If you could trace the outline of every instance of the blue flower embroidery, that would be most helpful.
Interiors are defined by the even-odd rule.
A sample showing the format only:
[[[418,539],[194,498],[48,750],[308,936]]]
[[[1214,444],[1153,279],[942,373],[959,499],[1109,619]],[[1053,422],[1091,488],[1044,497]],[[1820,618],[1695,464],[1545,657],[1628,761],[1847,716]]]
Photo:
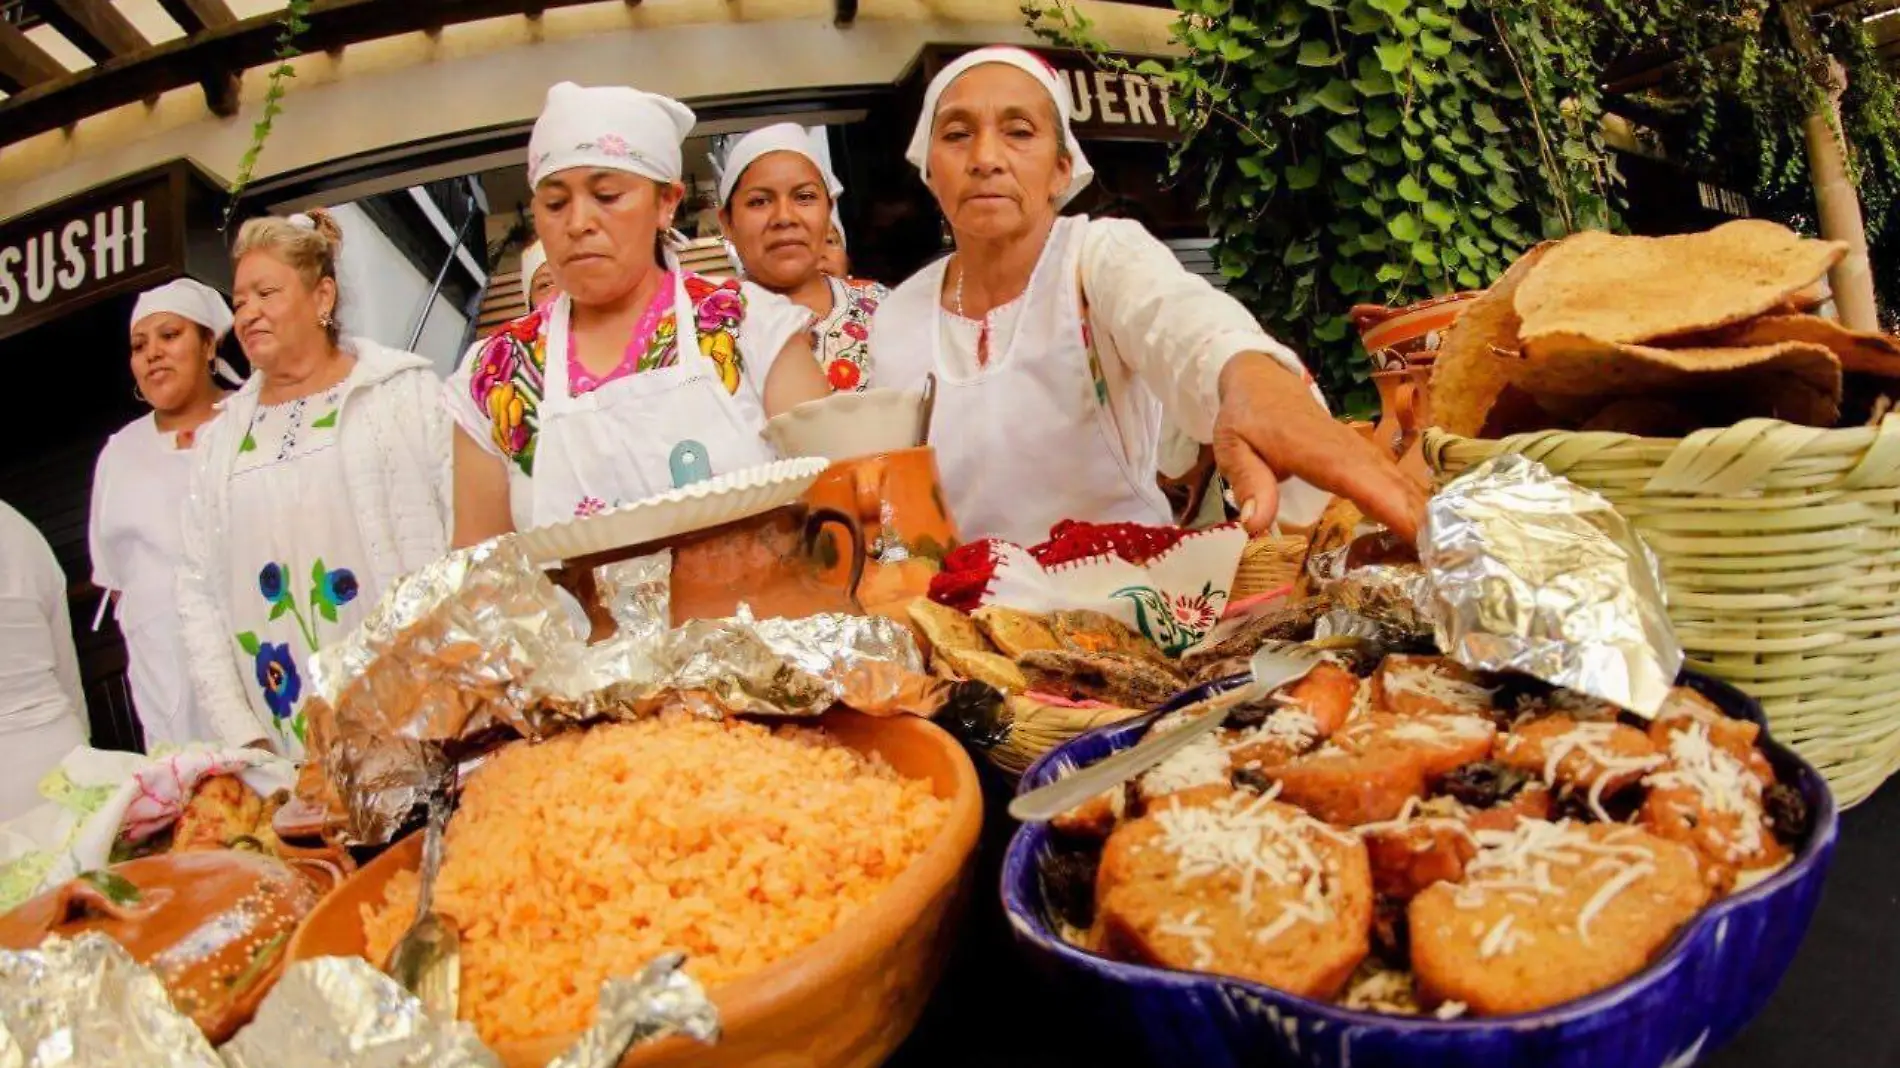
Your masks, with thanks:
[[[301,692],[301,679],[288,644],[261,643],[255,655],[256,676],[270,710],[277,719],[287,719],[294,710]]]
[[[260,593],[265,600],[274,604],[282,600],[286,594],[285,569],[280,565],[274,562],[265,565],[259,572],[258,581]]]

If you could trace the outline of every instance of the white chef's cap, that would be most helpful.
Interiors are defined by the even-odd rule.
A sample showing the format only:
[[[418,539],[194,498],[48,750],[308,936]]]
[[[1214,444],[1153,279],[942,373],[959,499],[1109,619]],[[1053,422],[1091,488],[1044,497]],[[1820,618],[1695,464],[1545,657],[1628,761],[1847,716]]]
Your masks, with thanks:
[[[962,75],[975,67],[987,64],[1003,64],[1022,70],[1040,83],[1054,102],[1062,127],[1062,136],[1072,162],[1072,176],[1069,186],[1058,198],[1058,206],[1066,205],[1092,181],[1094,171],[1083,153],[1071,127],[1072,106],[1068,89],[1047,62],[1027,50],[1012,46],[988,46],[965,54],[948,65],[932,79],[926,91],[921,112],[905,157],[928,182],[928,157],[938,104],[943,92]]]
[[[790,152],[808,159],[818,172],[834,202],[844,191],[842,184],[816,150],[812,133],[794,123],[780,123],[752,131],[740,139],[729,152],[720,176],[719,195],[722,208],[729,204],[745,171],[762,157],[775,152]]]
[[[135,326],[146,317],[156,313],[169,312],[207,328],[217,337],[221,337],[230,330],[234,317],[222,295],[209,286],[195,280],[182,277],[142,293],[137,299],[131,318],[131,325]]]
[[[531,293],[534,276],[540,268],[546,264],[548,258],[539,240],[526,245],[521,254],[521,262],[520,275],[523,299],[528,306],[528,311],[534,311]]]
[[[585,88],[569,81],[551,86],[542,112],[533,128],[529,144],[528,175],[531,186],[560,171],[581,167],[624,171],[664,182],[680,182],[683,172],[681,144],[697,120],[692,110],[670,98],[622,86]]]

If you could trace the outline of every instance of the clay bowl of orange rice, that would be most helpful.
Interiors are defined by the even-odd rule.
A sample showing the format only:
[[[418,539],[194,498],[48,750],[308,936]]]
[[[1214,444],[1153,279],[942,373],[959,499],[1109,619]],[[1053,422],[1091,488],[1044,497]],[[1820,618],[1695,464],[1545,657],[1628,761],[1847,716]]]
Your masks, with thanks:
[[[933,723],[907,716],[881,719],[839,710],[818,719],[816,729],[704,720],[676,714],[509,746],[468,776],[448,832],[434,903],[462,928],[461,1014],[510,1068],[539,1068],[566,1050],[592,1018],[601,980],[632,973],[664,951],[680,951],[721,1012],[723,1038],[711,1049],[678,1037],[639,1047],[621,1068],[714,1067],[769,1063],[787,1068],[868,1068],[883,1061],[913,1028],[945,964],[968,893],[972,858],[982,820],[976,772],[960,744]],[[323,901],[292,940],[288,959],[359,955],[380,963],[413,918],[421,835],[412,833],[371,862]]]

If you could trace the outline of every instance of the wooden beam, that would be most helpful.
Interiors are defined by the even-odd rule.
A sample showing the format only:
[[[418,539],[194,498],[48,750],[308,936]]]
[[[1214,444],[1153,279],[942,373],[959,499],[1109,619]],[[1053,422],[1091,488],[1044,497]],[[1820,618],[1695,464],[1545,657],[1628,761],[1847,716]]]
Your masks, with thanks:
[[[159,0],[161,7],[188,35],[211,29],[219,29],[238,21],[224,0]]]
[[[145,50],[150,45],[133,25],[107,0],[36,0],[32,7],[40,16],[96,63],[101,63],[113,58],[133,55]]]
[[[101,112],[201,82],[207,71],[243,71],[273,62],[280,25],[278,13],[268,13],[153,46],[134,56],[115,58],[90,69],[50,80],[25,83],[21,91],[0,102],[0,146],[74,123]],[[314,0],[307,19],[310,28],[296,42],[307,53],[336,51],[354,43],[427,30],[430,26],[467,22],[522,13],[528,0]],[[535,0],[544,9],[572,6],[596,0]]]
[[[10,23],[0,20],[0,88],[11,94],[16,94],[32,86],[62,78],[68,73],[65,68]]]

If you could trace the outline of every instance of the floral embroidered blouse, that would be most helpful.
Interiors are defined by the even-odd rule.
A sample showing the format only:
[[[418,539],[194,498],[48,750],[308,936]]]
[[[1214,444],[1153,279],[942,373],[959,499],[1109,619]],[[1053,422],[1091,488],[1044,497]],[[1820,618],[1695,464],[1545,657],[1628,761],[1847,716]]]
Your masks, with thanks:
[[[446,385],[446,405],[459,426],[486,449],[508,461],[512,474],[532,477],[546,362],[547,328],[553,305],[549,303],[511,322],[474,348]],[[737,280],[715,281],[689,273],[685,279],[688,300],[694,305],[700,351],[715,363],[728,393],[737,393],[749,367],[743,354],[748,342],[761,345],[751,351],[768,366],[796,329],[810,318],[809,313],[781,299],[755,307],[762,292]],[[583,394],[624,376],[674,366],[679,358],[671,276],[664,280],[629,344],[620,366],[602,376],[593,375],[570,358],[568,387],[575,395]]]
[[[878,283],[864,280],[827,278],[832,294],[832,309],[829,315],[814,323],[812,329],[813,349],[832,389],[837,392],[854,392],[866,389],[870,380],[869,343],[871,320],[880,303],[888,297],[890,289]]]

